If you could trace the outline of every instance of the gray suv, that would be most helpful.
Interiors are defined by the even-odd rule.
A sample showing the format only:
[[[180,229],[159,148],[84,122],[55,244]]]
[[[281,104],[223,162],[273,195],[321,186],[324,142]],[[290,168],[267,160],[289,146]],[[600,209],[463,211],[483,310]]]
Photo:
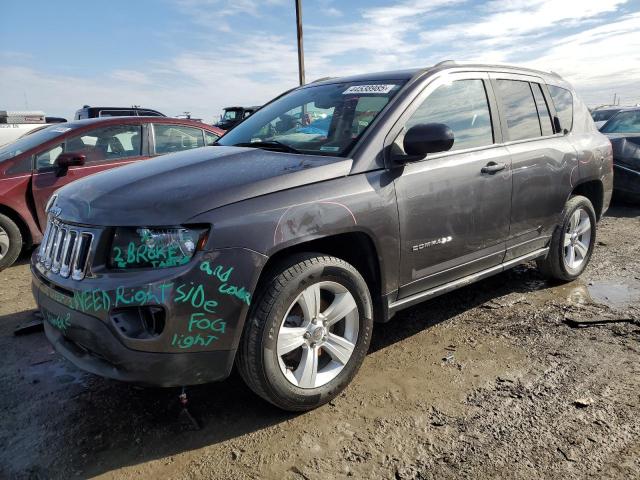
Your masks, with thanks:
[[[326,79],[295,89],[273,100],[209,147],[173,154],[88,177],[62,188],[48,205],[48,224],[44,240],[32,258],[33,292],[45,319],[46,335],[58,351],[82,369],[111,378],[156,386],[192,385],[226,378],[235,364],[252,391],[285,410],[308,410],[331,400],[350,383],[366,355],[375,322],[387,322],[400,310],[532,259],[548,278],[570,282],[585,270],[594,248],[597,222],[609,206],[612,188],[612,150],[608,139],[597,131],[586,107],[568,84],[555,74],[500,66],[446,64],[430,68]]]

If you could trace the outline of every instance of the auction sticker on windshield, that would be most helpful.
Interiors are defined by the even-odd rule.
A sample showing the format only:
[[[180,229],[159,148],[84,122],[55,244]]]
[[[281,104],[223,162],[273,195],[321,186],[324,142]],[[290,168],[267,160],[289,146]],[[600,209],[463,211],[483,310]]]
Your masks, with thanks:
[[[391,84],[375,84],[373,85],[360,85],[352,86],[343,92],[343,94],[385,94],[390,92],[397,85]]]

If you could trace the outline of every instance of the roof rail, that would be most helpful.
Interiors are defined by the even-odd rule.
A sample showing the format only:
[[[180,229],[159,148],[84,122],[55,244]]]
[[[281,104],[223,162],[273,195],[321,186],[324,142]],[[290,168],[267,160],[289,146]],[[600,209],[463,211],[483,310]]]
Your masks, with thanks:
[[[449,65],[457,65],[457,62],[453,60],[443,60],[432,66],[431,68],[434,68]]]
[[[328,77],[322,77],[314,80],[308,83],[315,83],[323,81],[332,79],[333,78],[338,78],[336,77],[326,76]]]

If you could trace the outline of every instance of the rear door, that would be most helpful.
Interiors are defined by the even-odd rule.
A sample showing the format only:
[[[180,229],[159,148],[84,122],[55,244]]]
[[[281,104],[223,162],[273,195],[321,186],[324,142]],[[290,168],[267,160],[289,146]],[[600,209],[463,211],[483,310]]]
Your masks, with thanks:
[[[491,76],[501,115],[506,147],[512,159],[513,192],[511,198],[511,211],[510,228],[505,261],[530,253],[545,246],[548,242],[572,187],[571,175],[578,163],[575,149],[561,132],[555,133],[552,118],[556,114],[543,80],[534,76],[492,73]]]
[[[487,73],[448,74],[433,81],[417,98],[399,122],[400,131],[395,138],[398,123],[390,133],[395,140],[390,149],[402,149],[402,138],[411,125],[434,122],[447,124],[454,132],[454,144],[450,151],[427,155],[424,160],[407,164],[395,181],[400,222],[401,254],[399,298],[403,298],[500,264],[505,254],[505,243],[509,230],[511,188],[511,165],[509,152],[500,144],[502,140],[495,102]],[[486,171],[486,166],[493,166],[491,173]]]
[[[59,188],[85,176],[137,161],[148,157],[148,148],[143,141],[144,135],[144,129],[142,123],[127,123],[104,126],[67,136],[61,143],[36,153],[33,157],[34,172],[32,182],[33,195],[39,223],[41,228],[46,224],[45,206],[52,193]],[[81,166],[70,167],[65,175],[60,176],[55,166],[55,161],[62,152],[69,153],[73,152],[85,155],[86,159],[85,165]]]

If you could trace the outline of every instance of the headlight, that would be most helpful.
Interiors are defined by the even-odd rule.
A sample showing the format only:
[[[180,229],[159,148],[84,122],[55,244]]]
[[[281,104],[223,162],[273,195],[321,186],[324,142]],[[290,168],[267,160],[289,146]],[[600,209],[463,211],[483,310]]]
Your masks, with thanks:
[[[109,258],[109,267],[117,269],[142,268],[168,268],[188,263],[198,249],[202,248],[206,242],[208,228],[186,228],[182,227],[166,228],[140,227],[142,228],[118,228],[114,235]]]

